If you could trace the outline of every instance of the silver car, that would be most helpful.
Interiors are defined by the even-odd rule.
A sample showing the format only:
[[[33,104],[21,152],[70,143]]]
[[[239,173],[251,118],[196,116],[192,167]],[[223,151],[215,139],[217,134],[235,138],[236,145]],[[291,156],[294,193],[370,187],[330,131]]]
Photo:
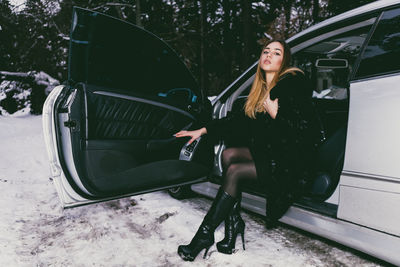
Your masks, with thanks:
[[[196,129],[212,118],[222,118],[229,112],[242,108],[253,81],[257,63],[252,66],[211,102],[199,88],[191,74],[173,50],[164,42],[149,32],[130,24],[96,12],[75,7],[70,38],[68,84],[55,88],[47,98],[43,111],[43,124],[52,177],[63,206],[71,207],[169,188],[170,195],[181,198],[191,190],[214,198],[221,179],[221,154],[224,147],[240,145],[240,140],[228,139],[215,145],[204,136],[188,147],[187,140],[171,136],[182,129]],[[314,85],[313,100],[320,115],[325,137],[318,149],[317,174],[308,193],[293,205],[280,221],[364,252],[393,264],[400,265],[400,39],[400,4],[398,0],[382,0],[363,6],[322,22],[290,38],[288,42],[292,49],[294,64],[304,70]],[[243,208],[265,215],[265,197],[255,185],[247,184],[243,189]]]

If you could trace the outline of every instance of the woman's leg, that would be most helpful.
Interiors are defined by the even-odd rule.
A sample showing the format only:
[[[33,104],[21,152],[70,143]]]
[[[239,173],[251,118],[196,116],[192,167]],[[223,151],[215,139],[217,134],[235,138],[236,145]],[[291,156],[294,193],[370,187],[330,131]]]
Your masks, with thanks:
[[[206,255],[209,248],[214,242],[214,231],[225,218],[227,218],[233,207],[239,201],[233,196],[237,194],[237,183],[247,177],[255,177],[255,169],[254,164],[251,160],[251,155],[248,149],[242,148],[237,149],[229,149],[224,153],[223,160],[225,161],[224,165],[228,168],[225,172],[225,181],[224,186],[219,189],[210,209],[207,213],[195,235],[189,245],[180,245],[178,248],[178,254],[183,260],[193,261],[201,250],[205,249],[204,258]]]
[[[250,152],[248,148],[240,147],[242,148],[229,148],[224,151],[222,155],[222,159],[224,171],[224,179],[222,187],[224,190],[226,192],[233,197],[238,198],[241,192],[240,185],[243,180],[252,180],[256,181],[257,177],[256,169]]]
[[[216,196],[209,210],[203,220],[200,226],[195,235],[191,241],[188,245],[180,245],[178,248],[178,253],[181,258],[186,261],[193,261],[201,250],[205,249],[205,253],[203,257],[204,259],[206,257],[208,250],[214,242],[214,231],[219,225],[228,215],[237,200],[231,196],[227,193],[220,187]]]
[[[250,152],[248,148],[229,148],[224,151],[222,157],[224,172],[223,190],[236,199],[236,202],[225,220],[225,235],[224,239],[217,243],[217,247],[218,251],[227,254],[232,254],[235,249],[236,238],[239,233],[242,238],[242,245],[244,250],[245,248],[244,236],[245,224],[240,215],[241,191],[241,182],[246,179],[255,180],[257,178],[255,166]]]

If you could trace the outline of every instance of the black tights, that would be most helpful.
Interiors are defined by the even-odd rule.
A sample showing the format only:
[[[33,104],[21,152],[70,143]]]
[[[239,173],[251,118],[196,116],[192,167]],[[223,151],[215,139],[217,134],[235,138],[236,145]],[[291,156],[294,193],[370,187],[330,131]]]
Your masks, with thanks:
[[[222,154],[222,162],[224,175],[224,179],[222,187],[228,194],[234,197],[240,197],[241,193],[240,184],[244,179],[256,181],[257,177],[255,164],[248,148],[244,147],[234,147],[225,149]]]

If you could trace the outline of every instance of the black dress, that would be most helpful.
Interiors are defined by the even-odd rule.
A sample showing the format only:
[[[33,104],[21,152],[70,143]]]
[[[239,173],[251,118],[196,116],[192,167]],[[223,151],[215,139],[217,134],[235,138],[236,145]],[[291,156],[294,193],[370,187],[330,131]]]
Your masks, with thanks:
[[[213,139],[222,139],[234,136],[240,139],[245,139],[255,163],[258,181],[265,191],[267,204],[266,211],[267,222],[272,224],[282,217],[294,201],[306,191],[311,180],[315,177],[313,165],[315,161],[316,149],[321,139],[321,126],[318,116],[312,103],[312,89],[304,75],[300,71],[295,74],[287,74],[279,80],[270,93],[271,100],[278,98],[279,107],[276,118],[272,119],[268,113],[257,113],[255,119],[247,117],[244,112],[232,113],[222,119],[213,120],[206,124],[207,134]]]

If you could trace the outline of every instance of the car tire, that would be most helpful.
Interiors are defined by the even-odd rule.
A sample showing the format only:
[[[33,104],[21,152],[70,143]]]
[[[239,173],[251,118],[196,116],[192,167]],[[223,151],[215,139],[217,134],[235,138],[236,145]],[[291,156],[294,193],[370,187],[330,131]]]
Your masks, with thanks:
[[[190,186],[188,185],[184,186],[182,186],[171,188],[167,190],[171,197],[172,196],[174,198],[179,200],[187,198],[193,195],[193,191],[192,191]]]

